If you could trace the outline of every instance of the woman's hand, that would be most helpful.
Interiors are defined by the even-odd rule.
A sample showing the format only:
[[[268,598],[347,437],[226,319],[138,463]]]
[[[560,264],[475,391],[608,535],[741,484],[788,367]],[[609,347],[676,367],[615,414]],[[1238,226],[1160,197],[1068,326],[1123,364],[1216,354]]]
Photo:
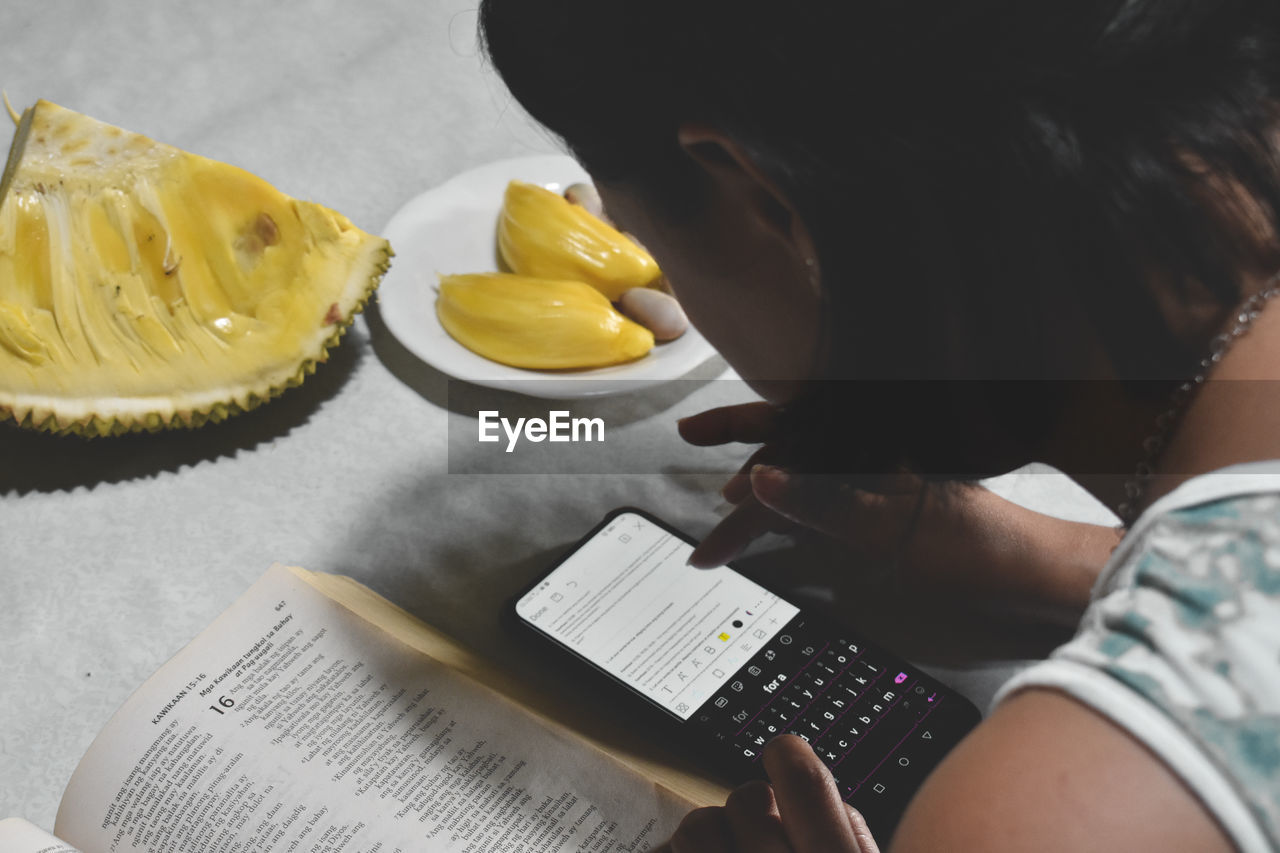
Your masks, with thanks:
[[[817,531],[843,543],[859,561],[894,565],[898,581],[921,593],[962,597],[1008,610],[1073,625],[1089,600],[1090,588],[1120,537],[1113,528],[1061,520],[1029,510],[976,485],[931,486],[908,474],[860,480],[856,487],[846,477],[790,473],[777,456],[779,412],[765,402],[714,409],[682,420],[678,429],[687,442],[703,446],[736,442],[762,444],[722,491],[734,508],[693,552],[692,564],[706,567],[724,564],[764,532]]]
[[[762,757],[771,783],[752,782],[733,790],[724,807],[711,807],[695,810],[686,817],[669,842],[653,853],[880,853],[861,814],[841,801],[833,778],[804,740],[785,734],[768,743]]]
[[[704,567],[720,565],[736,556],[746,545],[765,532],[790,532],[810,528],[842,541],[868,560],[890,559],[909,531],[909,522],[921,499],[922,482],[910,475],[865,479],[864,488],[854,489],[845,477],[811,474],[794,479],[785,468],[769,463],[781,462],[775,442],[778,437],[779,413],[771,404],[760,402],[714,409],[682,420],[678,426],[683,439],[701,447],[735,442],[761,445],[722,489],[722,495],[736,508],[707,536],[694,552],[693,564]]]

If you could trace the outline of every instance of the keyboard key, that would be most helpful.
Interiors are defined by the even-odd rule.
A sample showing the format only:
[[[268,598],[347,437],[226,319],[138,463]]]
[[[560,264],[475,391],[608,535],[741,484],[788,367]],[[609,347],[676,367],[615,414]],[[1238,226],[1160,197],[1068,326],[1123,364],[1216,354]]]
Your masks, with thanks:
[[[837,689],[832,691],[826,695],[826,705],[833,710],[840,715],[856,701],[850,697],[843,691]]]
[[[856,666],[847,671],[841,676],[840,683],[856,691],[860,692],[871,685],[877,676],[865,671]]]
[[[814,748],[819,758],[825,765],[830,766],[838,761],[843,757],[843,753],[832,747]]]
[[[840,721],[839,731],[845,736],[855,743],[863,737],[870,726],[863,722],[858,718],[851,714],[847,714]]]
[[[845,733],[838,730],[831,730],[815,743],[815,750],[828,751],[835,751],[841,758],[854,746],[854,740]]]
[[[822,662],[826,665],[838,671],[842,671],[851,664],[856,655],[851,655],[844,649],[837,647],[838,648],[829,649],[823,654]]]
[[[846,676],[838,680],[831,690],[831,696],[838,697],[847,702],[851,702],[855,701],[863,695],[867,688],[866,686],[860,685]]]
[[[817,697],[818,693],[816,688],[810,685],[800,685],[796,687],[795,699],[806,704],[811,703]]]

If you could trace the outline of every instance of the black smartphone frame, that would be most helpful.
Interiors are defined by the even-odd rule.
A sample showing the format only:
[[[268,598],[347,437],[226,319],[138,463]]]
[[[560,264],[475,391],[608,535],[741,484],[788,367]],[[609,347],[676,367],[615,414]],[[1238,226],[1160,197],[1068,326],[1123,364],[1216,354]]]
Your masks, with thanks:
[[[623,506],[612,510],[510,599],[504,609],[504,617],[514,623],[522,633],[537,637],[540,647],[553,652],[558,657],[565,655],[584,665],[593,687],[628,709],[641,705],[645,717],[678,744],[688,747],[704,760],[704,766],[724,782],[734,785],[753,779],[766,779],[761,762],[733,761],[727,756],[724,744],[695,723],[698,716],[715,697],[709,698],[685,720],[646,696],[591,660],[532,624],[518,613],[516,605],[622,514],[635,514],[690,545],[697,545],[697,540],[653,514],[635,506]],[[750,574],[742,571],[729,562],[726,566],[797,608],[800,612],[781,629],[779,635],[798,622],[831,637],[841,636],[850,637],[907,671],[920,672],[919,668],[856,631],[802,607]],[[945,747],[930,768],[981,720],[981,714],[971,702],[956,690],[930,677],[929,681],[946,691],[947,719],[939,728],[944,734],[937,740]],[[897,798],[881,807],[864,796],[848,800],[863,813],[880,844],[887,843],[910,797]],[[750,667],[750,658],[724,682],[729,683]]]

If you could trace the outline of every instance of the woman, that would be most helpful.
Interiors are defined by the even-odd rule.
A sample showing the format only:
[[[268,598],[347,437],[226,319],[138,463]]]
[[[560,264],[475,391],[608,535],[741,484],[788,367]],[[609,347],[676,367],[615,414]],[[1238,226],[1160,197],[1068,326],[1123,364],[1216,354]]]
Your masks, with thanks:
[[[894,555],[908,583],[957,587],[1081,624],[1077,638],[1004,689],[991,714],[924,783],[892,839],[892,850],[1259,850],[1280,848],[1280,462],[1280,397],[1268,385],[1280,372],[1277,212],[1280,208],[1280,8],[1271,0],[1113,0],[719,3],[702,0],[485,0],[481,15],[488,54],[517,99],[564,142],[597,180],[612,216],[656,254],[693,322],[767,402],[695,416],[680,427],[693,443],[765,443],[725,491],[738,507],[698,549],[699,562],[714,565],[781,520],[832,535],[864,555]],[[771,781],[739,788],[724,807],[693,812],[670,842],[670,850],[867,851],[874,845],[803,741],[779,738],[764,756]],[[1059,466],[1120,513],[1127,532],[1061,522],[1019,508],[965,482],[1036,459]]]

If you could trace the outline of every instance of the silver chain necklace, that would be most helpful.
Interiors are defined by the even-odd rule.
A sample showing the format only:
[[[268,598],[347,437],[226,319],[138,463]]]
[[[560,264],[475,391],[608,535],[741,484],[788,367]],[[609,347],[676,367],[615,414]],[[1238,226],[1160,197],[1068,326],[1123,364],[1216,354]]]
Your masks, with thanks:
[[[1200,361],[1197,373],[1179,386],[1172,394],[1170,407],[1159,415],[1155,420],[1156,431],[1143,441],[1144,456],[1137,466],[1134,475],[1124,483],[1125,499],[1115,508],[1123,530],[1131,527],[1137,516],[1137,508],[1154,472],[1154,464],[1171,439],[1174,428],[1198,389],[1204,385],[1208,375],[1235,341],[1246,334],[1260,315],[1267,302],[1280,292],[1280,272],[1269,280],[1267,284],[1239,307],[1233,327],[1229,331],[1218,334],[1211,340],[1208,355]]]

